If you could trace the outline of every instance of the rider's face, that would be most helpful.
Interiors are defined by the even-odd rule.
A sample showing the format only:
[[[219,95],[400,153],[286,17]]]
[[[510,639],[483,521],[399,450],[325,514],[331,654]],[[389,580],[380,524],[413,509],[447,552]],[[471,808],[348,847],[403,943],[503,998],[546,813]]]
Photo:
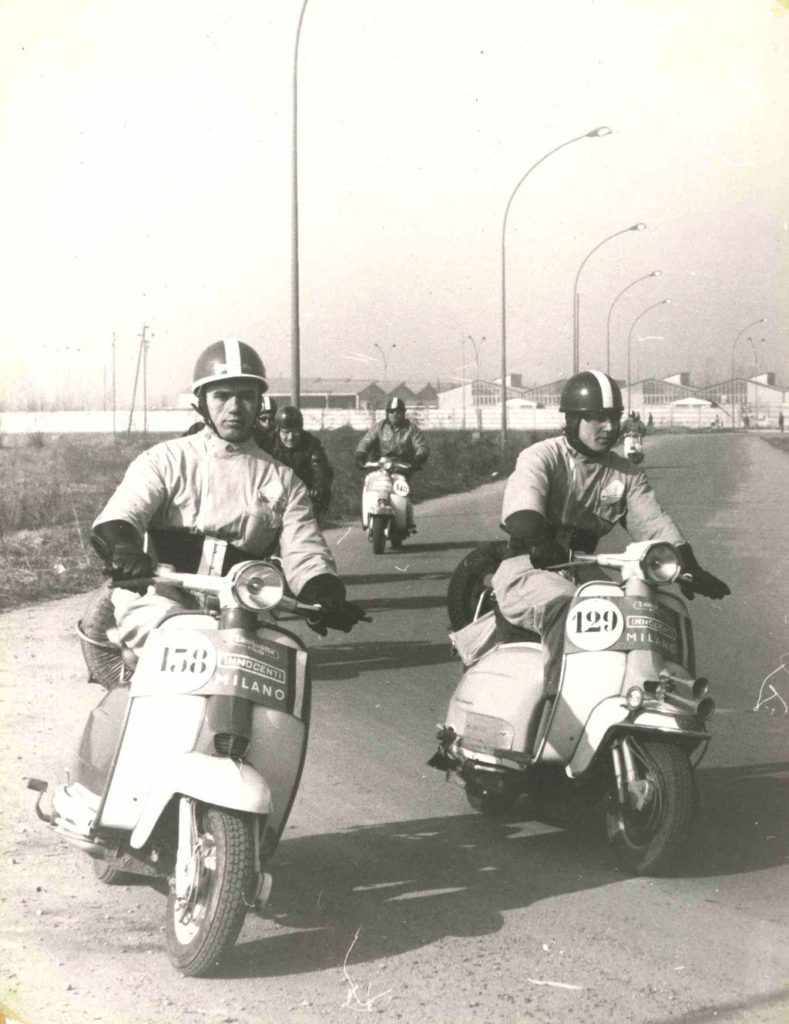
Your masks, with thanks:
[[[273,433],[275,426],[273,414],[267,413],[261,413],[258,419],[261,428],[267,433]]]
[[[578,429],[578,438],[591,452],[604,452],[610,450],[614,445],[618,437],[619,429],[620,414],[612,413],[601,413],[597,415],[586,414],[581,417]]]
[[[393,426],[398,427],[402,425],[405,419],[405,412],[399,408],[394,410],[389,410],[387,414],[390,422]]]
[[[237,442],[246,440],[252,435],[258,407],[260,393],[258,384],[242,379],[231,379],[206,385],[206,402],[208,413],[219,437],[226,441]]]
[[[281,428],[279,431],[279,437],[285,447],[290,448],[296,447],[301,437],[301,430],[295,429]]]

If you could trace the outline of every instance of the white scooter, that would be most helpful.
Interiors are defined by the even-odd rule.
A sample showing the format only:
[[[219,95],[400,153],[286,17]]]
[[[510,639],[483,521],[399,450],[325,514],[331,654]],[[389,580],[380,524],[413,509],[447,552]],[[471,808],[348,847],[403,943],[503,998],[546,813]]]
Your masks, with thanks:
[[[623,439],[623,454],[626,459],[635,465],[641,464],[644,459],[642,434],[634,431],[626,432]]]
[[[680,567],[674,546],[661,542],[631,543],[622,554],[576,555],[568,566],[596,566],[619,570],[622,582],[596,581],[580,585],[567,612],[563,666],[557,694],[545,697],[543,683],[543,649],[536,641],[497,642],[495,610],[488,612],[450,637],[468,667],[451,699],[445,724],[439,727],[439,750],[430,763],[463,785],[473,808],[491,814],[506,812],[523,793],[536,797],[572,786],[581,787],[587,808],[600,797],[605,798],[608,838],[622,867],[637,874],[658,874],[672,867],[687,841],[696,810],[696,789],[691,754],[709,743],[705,721],[714,709],[707,680],[696,677],[691,625],[684,601],[660,589],[679,578]]]
[[[279,841],[297,791],[306,752],[310,712],[310,684],[307,653],[299,638],[276,625],[270,613],[276,608],[308,616],[318,609],[285,596],[283,575],[271,561],[243,561],[223,577],[180,573],[160,564],[156,578],[204,597],[206,609],[174,613],[149,635],[133,674],[116,646],[81,632],[93,676],[100,655],[115,665],[111,687],[89,715],[67,784],[55,787],[49,814],[40,809],[47,782],[29,778],[28,787],[39,792],[36,812],[64,838],[94,858],[95,873],[104,883],[117,884],[129,873],[151,876],[167,884],[166,946],[171,962],[186,976],[203,976],[215,971],[236,940],[248,910],[263,910],[272,884],[266,867]]]
[[[398,549],[409,535],[417,531],[413,522],[409,482],[403,474],[411,470],[410,465],[396,460],[387,455],[376,461],[366,462],[362,468],[368,473],[365,477],[362,501],[362,526],[366,530],[374,554],[378,555],[384,552],[387,538],[393,549]]]

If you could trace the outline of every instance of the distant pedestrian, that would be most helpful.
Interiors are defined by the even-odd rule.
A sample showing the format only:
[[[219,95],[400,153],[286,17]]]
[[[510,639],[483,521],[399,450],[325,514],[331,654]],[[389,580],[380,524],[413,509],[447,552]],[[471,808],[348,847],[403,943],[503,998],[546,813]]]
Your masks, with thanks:
[[[650,430],[654,427],[654,419],[651,410],[648,415],[647,424],[647,428]]]
[[[745,429],[749,429],[750,425],[750,418],[748,413],[743,413],[742,418],[743,425]]]
[[[779,411],[778,420],[779,429],[782,434],[784,431],[784,415],[782,411]]]

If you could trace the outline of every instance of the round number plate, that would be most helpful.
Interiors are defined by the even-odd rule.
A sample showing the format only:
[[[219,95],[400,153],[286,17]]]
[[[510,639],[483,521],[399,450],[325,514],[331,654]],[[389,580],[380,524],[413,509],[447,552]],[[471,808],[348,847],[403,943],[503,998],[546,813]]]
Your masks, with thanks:
[[[570,609],[566,626],[566,635],[575,646],[586,651],[600,651],[611,647],[621,636],[624,626],[624,618],[616,604],[604,598],[587,598],[577,603]]]

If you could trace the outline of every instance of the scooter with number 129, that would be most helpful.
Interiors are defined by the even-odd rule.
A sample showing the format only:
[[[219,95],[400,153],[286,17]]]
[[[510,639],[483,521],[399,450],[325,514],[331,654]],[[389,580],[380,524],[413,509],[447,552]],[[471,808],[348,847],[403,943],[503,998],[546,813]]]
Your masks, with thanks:
[[[680,577],[679,559],[673,545],[651,541],[630,544],[622,554],[571,555],[571,563],[553,568],[571,570],[592,566],[619,571],[621,582],[599,579],[579,585],[568,609],[562,671],[557,693],[544,693],[543,652],[538,636],[507,624],[493,608],[450,636],[467,668],[451,699],[445,722],[438,729],[439,749],[429,763],[463,786],[470,805],[485,814],[509,812],[524,794],[536,803],[580,791],[584,809],[604,801],[608,839],[621,866],[636,874],[661,874],[673,868],[688,840],[698,807],[692,755],[705,752],[710,738],[705,722],[714,709],[707,680],[696,676],[692,629],[685,602],[665,589]],[[489,608],[493,596],[478,595],[477,609]]]

